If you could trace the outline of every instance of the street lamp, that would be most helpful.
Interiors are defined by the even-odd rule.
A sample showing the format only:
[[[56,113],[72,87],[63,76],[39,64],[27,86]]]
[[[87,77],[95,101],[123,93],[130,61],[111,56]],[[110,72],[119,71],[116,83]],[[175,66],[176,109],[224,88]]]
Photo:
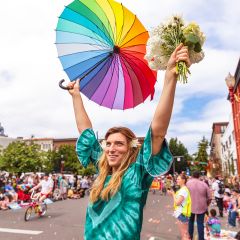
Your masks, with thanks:
[[[231,103],[233,103],[235,97],[235,101],[240,102],[240,96],[239,96],[236,94],[234,94],[235,78],[234,76],[229,73],[227,77],[225,79],[227,85],[229,90],[229,95]]]
[[[232,108],[232,113],[234,129],[236,142],[237,148],[237,155],[239,155],[238,150],[238,138],[237,133],[238,129],[236,111],[236,102],[240,102],[240,96],[236,94],[234,94],[235,80],[234,76],[233,76],[229,73],[227,77],[225,79],[227,85],[229,90],[229,96]],[[238,175],[240,172],[240,164],[238,161],[238,167],[237,165],[238,171]]]
[[[184,157],[182,156],[173,156],[173,175],[175,175],[175,158],[179,163],[181,161],[181,157]]]
[[[64,165],[65,161],[63,160],[64,156],[62,154],[61,157],[61,174],[62,174],[64,169]]]

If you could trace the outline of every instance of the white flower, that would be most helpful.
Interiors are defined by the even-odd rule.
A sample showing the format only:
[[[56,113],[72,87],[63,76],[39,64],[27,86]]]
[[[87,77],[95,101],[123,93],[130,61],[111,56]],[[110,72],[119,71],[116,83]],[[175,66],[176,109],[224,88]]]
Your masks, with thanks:
[[[102,140],[101,144],[100,144],[103,150],[105,150],[106,146],[106,140]]]
[[[137,148],[138,146],[139,145],[140,145],[138,141],[138,139],[133,139],[130,144],[131,147],[133,148]]]

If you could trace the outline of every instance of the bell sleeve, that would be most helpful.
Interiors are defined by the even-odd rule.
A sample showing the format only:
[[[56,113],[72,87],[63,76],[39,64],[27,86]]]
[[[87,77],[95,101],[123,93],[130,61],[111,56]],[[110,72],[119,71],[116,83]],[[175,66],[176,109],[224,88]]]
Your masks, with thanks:
[[[99,159],[101,156],[103,151],[101,146],[98,141],[95,135],[93,130],[90,128],[84,130],[79,137],[76,143],[76,150],[78,158],[82,165],[86,168],[89,164],[89,163],[93,163],[98,169],[98,163]]]
[[[164,174],[169,171],[170,168],[173,160],[173,157],[168,146],[166,139],[165,138],[162,144],[161,150],[155,155],[152,154],[152,133],[151,126],[148,131],[142,146],[137,160],[138,164],[142,165],[147,173],[153,177],[156,177]]]

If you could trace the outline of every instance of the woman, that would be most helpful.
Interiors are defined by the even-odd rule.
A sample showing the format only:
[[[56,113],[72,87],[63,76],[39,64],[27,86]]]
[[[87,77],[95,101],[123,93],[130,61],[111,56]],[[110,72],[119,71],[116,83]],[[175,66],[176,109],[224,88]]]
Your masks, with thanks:
[[[154,177],[165,173],[169,170],[172,160],[172,156],[164,139],[170,120],[172,110],[177,79],[177,75],[175,66],[177,61],[185,61],[189,67],[190,63],[187,48],[180,44],[174,51],[169,60],[166,72],[162,94],[148,132],[141,150],[136,143],[136,136],[130,129],[123,127],[118,127],[110,128],[106,134],[103,149],[99,144],[92,129],[92,124],[84,107],[79,90],[79,80],[69,83],[69,92],[72,96],[76,121],[80,136],[77,142],[76,148],[79,160],[85,168],[91,162],[97,167],[99,174],[92,187],[90,195],[90,203],[87,210],[84,239],[89,240],[95,239],[100,240],[112,239],[117,240],[139,240],[142,224],[143,208],[146,202],[148,192]]]
[[[191,214],[191,200],[190,193],[187,187],[186,186],[187,179],[186,175],[182,174],[180,174],[177,178],[177,184],[180,188],[175,195],[174,191],[169,191],[169,194],[172,195],[174,203],[174,215],[177,219],[177,224],[181,235],[181,239],[184,240],[189,240],[190,238],[188,232],[188,226],[189,218]]]

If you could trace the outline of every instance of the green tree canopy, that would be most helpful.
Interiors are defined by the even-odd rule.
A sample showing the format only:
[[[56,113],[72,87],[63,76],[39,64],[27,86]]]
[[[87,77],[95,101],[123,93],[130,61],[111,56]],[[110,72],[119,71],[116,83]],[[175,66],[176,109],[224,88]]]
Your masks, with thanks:
[[[198,143],[198,151],[195,155],[195,160],[194,158],[193,165],[191,166],[191,170],[205,171],[206,167],[208,164],[208,155],[207,151],[209,144],[208,140],[203,136],[202,140]]]
[[[96,169],[93,165],[89,165],[86,169],[82,166],[77,157],[76,150],[75,152],[75,147],[71,145],[63,145],[57,150],[53,150],[48,152],[47,155],[48,160],[52,163],[52,171],[59,172],[62,170],[65,172],[70,172],[76,174],[86,175],[90,175],[96,173]]]
[[[180,161],[177,161],[177,158],[174,158],[175,164],[175,171],[179,173],[186,170],[188,167],[188,162],[191,161],[191,157],[188,153],[188,151],[186,147],[185,147],[183,143],[176,138],[171,138],[169,142],[169,148],[171,152],[174,157],[181,156],[180,159]],[[173,165],[172,165],[170,172],[174,172]]]
[[[22,141],[16,141],[11,143],[10,143],[7,148],[1,151],[0,162],[0,168],[7,171],[16,173],[19,172],[32,172],[39,171],[40,167],[42,169],[46,160],[45,155],[40,150],[40,146],[36,144],[32,143],[28,144]]]

